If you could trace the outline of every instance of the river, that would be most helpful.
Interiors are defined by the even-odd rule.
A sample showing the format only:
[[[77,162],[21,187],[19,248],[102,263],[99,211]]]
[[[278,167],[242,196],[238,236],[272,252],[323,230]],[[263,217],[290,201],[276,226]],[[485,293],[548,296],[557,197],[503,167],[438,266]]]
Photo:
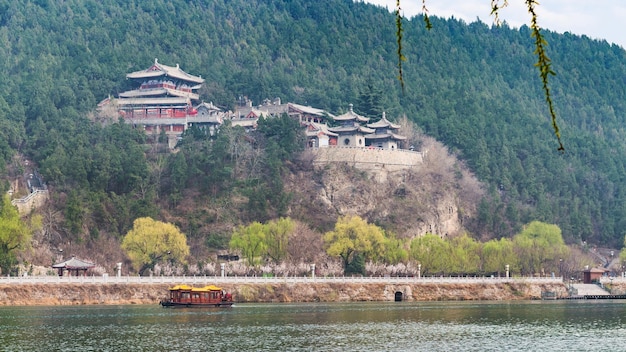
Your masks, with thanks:
[[[469,302],[384,302],[280,304],[238,304],[229,309],[168,309],[152,305],[97,306],[0,307],[0,339],[2,351],[357,351],[626,351],[626,301],[581,300],[577,301]]]

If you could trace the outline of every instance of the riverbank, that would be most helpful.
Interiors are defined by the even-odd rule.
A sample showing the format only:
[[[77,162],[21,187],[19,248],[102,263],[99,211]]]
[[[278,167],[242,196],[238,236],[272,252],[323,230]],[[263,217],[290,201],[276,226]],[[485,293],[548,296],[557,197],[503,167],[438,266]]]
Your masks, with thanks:
[[[225,290],[232,293],[236,301],[241,303],[252,302],[337,302],[360,301],[393,301],[397,292],[402,293],[403,300],[410,301],[498,300],[532,300],[541,298],[541,293],[547,291],[556,293],[557,297],[564,297],[568,294],[566,285],[559,283],[508,282],[498,283],[450,283],[418,282],[397,284],[373,283],[267,283],[225,284],[219,285]],[[57,284],[0,284],[0,305],[11,306],[47,305],[138,304],[156,304],[168,295],[169,284],[101,284],[79,283],[61,283]]]

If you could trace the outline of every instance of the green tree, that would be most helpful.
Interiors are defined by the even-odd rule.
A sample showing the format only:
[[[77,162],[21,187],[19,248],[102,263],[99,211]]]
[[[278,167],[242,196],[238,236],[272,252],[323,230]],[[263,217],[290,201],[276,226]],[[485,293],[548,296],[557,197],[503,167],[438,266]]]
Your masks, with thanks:
[[[390,264],[394,265],[400,263],[406,262],[408,259],[408,252],[406,248],[406,241],[397,238],[393,235],[388,235],[385,241],[385,249],[383,257],[383,261]]]
[[[534,221],[529,224],[517,235],[513,239],[514,249],[519,261],[520,269],[523,274],[531,274],[540,273],[545,274],[547,270],[558,271],[558,263],[559,259],[567,255],[568,249],[563,240],[560,228],[556,225],[543,223],[544,222]]]
[[[512,271],[517,270],[518,266],[517,261],[518,261],[513,248],[513,242],[507,238],[498,239],[493,239],[484,243],[482,247],[482,268],[485,273],[497,273],[499,274],[505,270],[507,265],[509,265],[509,270]]]
[[[266,234],[265,225],[259,222],[255,222],[245,227],[240,225],[234,232],[229,243],[230,249],[239,250],[250,266],[254,266],[258,264],[261,256],[267,253]]]
[[[423,236],[413,239],[410,244],[409,257],[422,265],[421,269],[424,274],[444,273],[449,271],[450,267],[448,257],[449,251],[449,243],[438,236],[433,234],[428,233]]]
[[[275,262],[279,262],[287,257],[287,252],[289,235],[294,231],[295,223],[289,218],[280,218],[280,219],[272,221],[265,225],[266,231],[266,235],[267,255]]]
[[[328,255],[341,258],[344,265],[344,270],[348,269],[353,261],[358,260],[361,255],[363,260],[378,260],[384,258],[384,249],[386,240],[384,230],[373,224],[369,224],[363,219],[358,216],[346,216],[338,219],[336,223],[333,231],[327,232],[324,236],[324,240],[326,247],[326,251]]]
[[[450,262],[450,272],[461,274],[466,273],[478,273],[480,270],[481,259],[480,258],[480,249],[481,245],[477,241],[465,234],[461,236],[455,237],[450,240],[450,248],[451,252],[448,257]]]
[[[140,275],[144,274],[146,270],[151,269],[158,263],[167,260],[183,264],[186,262],[186,258],[190,253],[186,237],[174,224],[157,221],[148,217],[136,219],[133,223],[133,228],[124,236],[121,247],[126,252],[135,267],[137,268]]]
[[[16,207],[12,205],[9,196],[5,194],[2,198],[2,202],[0,205],[0,270],[3,274],[8,273],[14,268],[17,263],[16,258],[16,251],[24,249],[29,245],[33,230],[25,223],[21,220],[18,211]]]
[[[71,191],[68,196],[65,207],[65,226],[68,230],[71,235],[75,237],[80,235],[82,229],[84,214],[84,208],[80,199],[76,191]]]

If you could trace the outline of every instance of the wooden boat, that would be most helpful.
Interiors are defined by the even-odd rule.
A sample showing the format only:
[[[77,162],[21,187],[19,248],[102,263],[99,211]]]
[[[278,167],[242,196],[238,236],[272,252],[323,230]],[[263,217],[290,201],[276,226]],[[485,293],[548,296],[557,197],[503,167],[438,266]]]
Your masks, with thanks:
[[[176,285],[176,286],[169,288],[169,299],[161,300],[160,304],[164,307],[231,307],[233,304],[233,298],[231,294],[226,292],[221,288],[214,285],[211,285],[203,287],[194,287],[187,285]]]

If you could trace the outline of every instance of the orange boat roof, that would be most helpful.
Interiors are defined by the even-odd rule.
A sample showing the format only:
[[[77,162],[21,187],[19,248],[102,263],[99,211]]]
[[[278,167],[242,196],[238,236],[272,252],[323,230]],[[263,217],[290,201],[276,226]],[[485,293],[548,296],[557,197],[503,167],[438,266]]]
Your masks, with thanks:
[[[216,291],[220,291],[223,289],[214,285],[210,285],[202,287],[194,287],[187,285],[183,284],[181,285],[177,285],[168,289],[171,291],[177,291],[181,290],[186,291],[203,292]]]

